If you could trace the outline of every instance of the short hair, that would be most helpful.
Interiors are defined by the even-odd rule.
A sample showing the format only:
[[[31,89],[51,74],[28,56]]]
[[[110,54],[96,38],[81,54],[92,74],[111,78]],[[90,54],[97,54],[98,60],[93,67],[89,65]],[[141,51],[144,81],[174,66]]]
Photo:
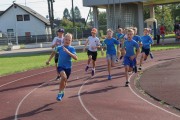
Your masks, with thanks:
[[[133,30],[136,31],[137,31],[137,27],[133,27]]]
[[[132,29],[128,29],[127,32],[130,32],[134,34],[134,30]]]
[[[144,31],[149,31],[149,28],[144,28]]]
[[[123,29],[122,28],[118,28],[118,30],[123,31]]]
[[[66,35],[65,33],[65,37],[70,37],[71,41],[72,39],[72,34],[71,33],[67,33]]]
[[[111,29],[107,29],[107,32],[109,32],[113,33],[113,30]]]

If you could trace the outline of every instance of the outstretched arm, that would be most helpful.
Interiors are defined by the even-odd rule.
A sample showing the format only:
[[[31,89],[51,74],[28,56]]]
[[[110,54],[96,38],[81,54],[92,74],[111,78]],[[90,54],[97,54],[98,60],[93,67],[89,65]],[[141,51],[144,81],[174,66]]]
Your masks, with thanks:
[[[49,64],[51,60],[54,56],[56,52],[54,51],[53,51],[50,56],[47,62],[46,61],[46,65],[50,65]]]

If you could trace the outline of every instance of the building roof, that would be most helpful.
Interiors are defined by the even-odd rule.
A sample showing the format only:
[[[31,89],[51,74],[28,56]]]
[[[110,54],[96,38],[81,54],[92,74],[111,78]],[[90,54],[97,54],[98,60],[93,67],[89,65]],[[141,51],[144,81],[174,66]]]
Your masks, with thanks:
[[[13,3],[15,4],[12,4],[9,8],[2,12],[0,10],[0,17],[2,15],[12,7],[15,6],[17,6],[24,10],[28,13],[35,17],[46,24],[46,25],[50,25],[50,21],[43,16],[38,13],[32,9],[26,6],[24,6],[19,4]]]

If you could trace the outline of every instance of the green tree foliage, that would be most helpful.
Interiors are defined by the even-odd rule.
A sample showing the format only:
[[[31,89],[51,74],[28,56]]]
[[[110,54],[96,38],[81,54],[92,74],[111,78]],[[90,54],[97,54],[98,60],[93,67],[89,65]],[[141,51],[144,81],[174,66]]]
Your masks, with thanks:
[[[99,30],[102,30],[103,31],[103,34],[106,34],[106,30],[107,30],[107,19],[106,19],[106,12],[99,12],[98,16]],[[102,34],[102,33],[101,33]],[[103,36],[103,35],[102,36]]]
[[[81,19],[82,18],[81,13],[78,7],[76,6],[74,9],[74,15],[75,19]]]
[[[71,18],[69,11],[67,8],[65,8],[63,14],[63,18],[70,20]]]

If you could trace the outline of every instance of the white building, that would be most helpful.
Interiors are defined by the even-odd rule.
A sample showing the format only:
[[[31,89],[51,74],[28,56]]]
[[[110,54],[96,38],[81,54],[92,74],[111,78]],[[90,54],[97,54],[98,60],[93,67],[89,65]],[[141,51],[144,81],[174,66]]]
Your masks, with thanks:
[[[51,34],[50,24],[49,20],[44,17],[41,15],[37,13],[37,12],[26,6],[21,5],[14,3],[7,9],[3,12],[1,12],[0,17],[0,31],[3,33],[11,34],[12,38],[14,36],[23,36],[40,35],[44,35]]]

